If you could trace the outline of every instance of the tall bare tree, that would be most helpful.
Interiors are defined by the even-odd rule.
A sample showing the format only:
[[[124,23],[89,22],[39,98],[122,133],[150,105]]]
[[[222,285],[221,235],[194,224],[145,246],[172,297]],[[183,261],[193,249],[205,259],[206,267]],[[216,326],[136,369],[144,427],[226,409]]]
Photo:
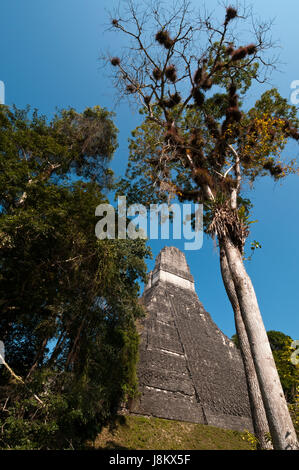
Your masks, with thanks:
[[[269,428],[264,406],[257,377],[246,330],[242,317],[238,299],[226,256],[225,250],[222,246],[220,249],[220,265],[223,282],[229,299],[233,308],[237,335],[239,342],[242,357],[243,361],[252,416],[254,431],[256,437],[258,441],[258,447],[261,449],[272,449],[272,445],[268,438]]]
[[[248,339],[271,434],[275,449],[298,449],[297,438],[280,382],[252,283],[246,271],[243,260],[244,245],[249,233],[250,222],[249,201],[241,195],[246,183],[253,184],[258,176],[270,175],[277,180],[296,170],[294,161],[286,162],[282,161],[282,151],[290,138],[299,140],[296,110],[273,88],[264,93],[250,110],[242,109],[242,102],[253,81],[264,82],[274,62],[266,53],[274,45],[267,40],[270,23],[257,24],[250,9],[241,11],[236,7],[227,6],[221,21],[205,13],[196,17],[189,1],[183,0],[171,10],[162,3],[137,6],[130,2],[126,13],[117,13],[111,20],[113,29],[132,40],[122,56],[109,58],[120,95],[133,95],[142,106],[144,121],[133,133],[128,178],[132,183],[132,195],[139,201],[161,199],[161,192],[182,201],[191,200],[205,204],[206,231],[217,238],[220,248],[225,255]],[[243,357],[250,352],[241,344]],[[251,22],[251,34],[248,30],[248,21]]]

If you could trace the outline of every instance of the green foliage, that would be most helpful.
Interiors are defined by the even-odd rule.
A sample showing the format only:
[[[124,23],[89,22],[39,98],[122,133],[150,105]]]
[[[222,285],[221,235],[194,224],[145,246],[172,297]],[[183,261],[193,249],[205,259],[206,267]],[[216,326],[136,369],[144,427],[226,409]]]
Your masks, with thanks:
[[[297,393],[297,389],[299,381],[299,366],[292,363],[291,360],[291,355],[294,350],[291,346],[292,342],[293,342],[292,338],[279,331],[267,331],[268,336],[273,355],[287,401],[290,403],[295,403]]]
[[[113,176],[107,165],[116,146],[116,130],[108,112],[99,108],[88,109],[80,114],[72,110],[64,111],[49,124],[35,112],[30,119],[27,113],[16,110],[12,112],[3,107],[0,111],[3,138],[0,145],[1,186],[0,241],[1,245],[0,304],[1,309],[0,336],[5,345],[5,359],[14,372],[24,380],[25,384],[18,382],[10,372],[2,367],[0,381],[0,448],[41,449],[80,448],[87,439],[93,439],[104,424],[113,420],[120,402],[136,392],[136,366],[138,343],[134,320],[144,313],[138,301],[139,286],[138,279],[144,279],[146,270],[144,258],[149,254],[143,240],[97,240],[95,233],[95,208],[106,201],[102,191],[110,188]]]
[[[253,256],[257,249],[261,249],[262,247],[262,246],[258,241],[254,240],[254,241],[250,243],[250,249],[251,251],[249,256],[245,257],[244,256],[244,260],[251,261]],[[256,221],[252,221],[249,223],[253,223]]]
[[[293,404],[294,413],[297,409],[296,404],[298,400],[299,365],[294,365],[291,361],[291,355],[294,350],[291,346],[293,341],[292,338],[279,331],[268,331],[267,333],[272,352],[283,389],[288,403]],[[237,335],[235,333],[231,338],[235,345],[239,348],[239,343]]]
[[[167,194],[182,201],[189,200],[207,202],[202,190],[205,185],[209,185],[213,192],[215,200],[226,200],[235,184],[234,174],[235,156],[230,151],[228,145],[234,145],[240,157],[240,165],[242,181],[252,184],[258,177],[268,174],[277,180],[297,170],[294,161],[283,163],[280,155],[286,145],[290,130],[285,130],[286,123],[295,128],[298,124],[294,107],[287,104],[286,100],[281,97],[276,89],[272,89],[262,95],[253,108],[247,112],[243,111],[241,123],[230,126],[218,142],[215,134],[220,133],[223,122],[223,109],[227,100],[227,94],[216,93],[205,101],[200,108],[195,106],[182,110],[179,105],[169,111],[167,121],[163,120],[161,108],[157,105],[153,106],[153,117],[145,115],[143,123],[134,130],[130,142],[130,154],[126,178],[121,181],[119,191],[128,190],[132,199],[147,204],[167,200]],[[168,122],[174,122],[177,135],[174,139],[165,132]],[[186,152],[192,158],[193,166],[188,163]],[[239,197],[239,209],[242,208],[243,197]]]
[[[139,111],[144,121],[131,133],[129,162],[126,176],[119,184],[119,192],[128,191],[129,200],[146,204],[169,201],[176,198],[180,202],[189,201],[205,203],[205,226],[209,227],[218,209],[230,207],[235,210],[235,197],[239,195],[235,217],[236,225],[240,225],[243,245],[251,223],[248,205],[243,204],[242,191],[253,185],[257,178],[268,175],[277,181],[298,170],[295,160],[286,160],[283,153],[289,139],[299,140],[297,111],[275,88],[268,90],[257,99],[253,107],[248,109],[244,103],[254,81],[261,78],[260,66],[265,64],[261,54],[264,47],[263,41],[239,47],[235,43],[235,35],[230,36],[229,31],[233,26],[225,22],[220,26],[213,25],[212,15],[209,21],[202,19],[207,41],[200,54],[194,43],[194,35],[198,25],[194,25],[188,6],[184,3],[164,25],[174,42],[171,50],[153,47],[150,41],[138,49],[138,58],[133,47],[128,62],[115,69],[118,82],[124,85],[129,80],[136,85],[134,92],[145,106]],[[120,32],[127,34],[141,44],[141,37],[137,37],[128,30],[130,23],[120,19],[112,25]],[[154,23],[158,27],[160,15],[165,20],[159,8],[154,15]],[[159,79],[151,72],[154,63],[159,64]],[[176,80],[169,80],[166,73],[170,69],[175,70]],[[138,11],[131,5],[130,13],[138,23]],[[145,34],[154,37],[155,32],[149,28],[147,32],[140,30],[140,35]],[[170,105],[169,99],[175,95],[181,98]],[[211,234],[219,233],[215,223]],[[177,21],[183,14],[184,22]],[[138,67],[142,56],[144,63]],[[205,41],[203,33],[199,41]]]

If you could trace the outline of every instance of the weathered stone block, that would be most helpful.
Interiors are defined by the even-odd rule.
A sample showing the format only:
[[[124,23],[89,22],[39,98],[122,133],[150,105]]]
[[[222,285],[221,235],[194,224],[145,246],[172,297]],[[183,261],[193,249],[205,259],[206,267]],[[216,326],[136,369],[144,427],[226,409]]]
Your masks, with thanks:
[[[160,417],[208,424],[220,427],[240,430],[247,429],[252,430],[252,422],[244,370],[242,360],[239,352],[230,339],[225,336],[213,321],[200,302],[194,289],[194,282],[183,253],[174,247],[165,247],[157,257],[155,267],[143,294],[142,301],[148,314],[142,323],[138,373],[140,387],[140,398],[129,406],[131,412]]]

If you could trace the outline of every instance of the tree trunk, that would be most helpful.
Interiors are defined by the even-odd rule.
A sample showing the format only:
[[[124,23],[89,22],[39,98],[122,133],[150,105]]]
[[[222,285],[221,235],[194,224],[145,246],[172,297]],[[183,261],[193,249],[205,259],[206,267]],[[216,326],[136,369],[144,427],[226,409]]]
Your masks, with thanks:
[[[224,237],[221,241],[222,246],[223,245],[238,299],[242,317],[248,337],[265,409],[273,442],[274,449],[281,450],[294,450],[299,448],[297,437],[289,412],[272,353],[261,315],[253,286],[244,266],[241,253],[228,237]]]
[[[53,365],[57,358],[67,338],[67,333],[64,331],[62,331],[58,339],[54,349],[48,362],[47,366],[50,367]]]
[[[242,318],[239,304],[234,284],[227,261],[224,247],[220,245],[220,263],[223,282],[234,312],[236,330],[239,342],[245,373],[249,398],[255,436],[258,440],[258,448],[263,449],[271,449],[273,448],[271,444],[266,438],[266,434],[269,433],[269,428],[263,402],[252,356],[246,330]]]
[[[65,365],[65,369],[67,369],[69,365],[73,362],[74,356],[78,341],[79,341],[80,335],[82,331],[86,318],[82,318],[84,319],[82,320],[76,336],[72,346],[69,352]]]
[[[33,364],[30,369],[26,377],[26,379],[27,381],[32,373],[33,373],[37,366],[39,361],[44,353],[45,349],[49,339],[49,337],[45,337],[43,341],[35,357]]]

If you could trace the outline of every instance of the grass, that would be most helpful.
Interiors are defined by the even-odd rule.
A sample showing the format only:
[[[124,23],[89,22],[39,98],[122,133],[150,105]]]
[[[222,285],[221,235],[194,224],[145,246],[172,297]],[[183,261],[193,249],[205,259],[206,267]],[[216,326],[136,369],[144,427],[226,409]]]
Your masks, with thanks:
[[[94,448],[99,450],[104,449],[153,450],[252,450],[253,448],[246,438],[246,433],[230,430],[221,429],[216,427],[192,423],[148,417],[128,415],[119,417],[119,421],[114,430],[105,427],[94,443]]]

